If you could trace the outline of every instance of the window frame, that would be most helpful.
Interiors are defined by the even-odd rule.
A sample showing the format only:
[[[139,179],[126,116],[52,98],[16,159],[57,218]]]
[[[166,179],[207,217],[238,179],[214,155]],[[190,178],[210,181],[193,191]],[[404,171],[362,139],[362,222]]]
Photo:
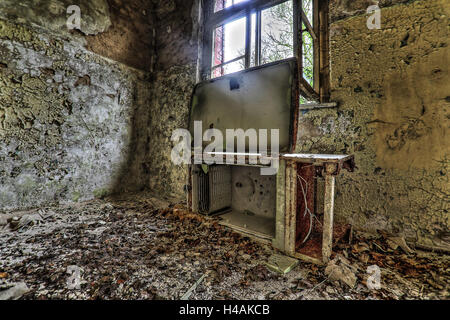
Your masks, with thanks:
[[[250,68],[251,56],[251,17],[254,12],[257,20],[255,49],[256,53],[255,66],[261,66],[261,11],[280,4],[290,0],[252,0],[239,3],[215,12],[215,0],[203,0],[202,54],[201,52],[200,79],[205,80],[210,79],[213,70],[238,60],[244,59],[244,70]],[[302,0],[292,0],[293,4],[294,30],[293,38],[294,50],[294,56],[297,60],[298,68],[299,90],[306,99],[322,102],[327,102],[329,98],[329,44],[328,37],[329,33],[328,18],[328,0],[313,0],[313,21],[310,22],[302,8]],[[214,31],[217,27],[247,16],[246,25],[245,48],[244,55],[213,67]],[[314,49],[313,58],[313,73],[314,81],[312,87],[303,76],[303,42],[302,32],[308,32],[312,35]],[[301,25],[305,25],[306,29],[301,29]]]

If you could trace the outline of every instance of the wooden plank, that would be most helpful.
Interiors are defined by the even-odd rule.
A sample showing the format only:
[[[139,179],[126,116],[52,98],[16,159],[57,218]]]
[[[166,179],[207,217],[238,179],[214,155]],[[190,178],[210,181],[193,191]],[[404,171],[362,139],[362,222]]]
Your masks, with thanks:
[[[325,108],[335,108],[339,105],[335,102],[332,102],[328,103],[314,103],[300,104],[299,106],[299,110],[309,110]]]
[[[299,87],[300,89],[305,95],[311,99],[318,99],[319,97],[318,93],[316,93],[309,83],[304,79],[303,74],[303,69],[302,67],[301,76],[299,79]]]
[[[275,238],[273,241],[273,245],[278,249],[284,251],[285,247],[285,223],[286,201],[286,164],[285,166],[286,161],[281,160],[279,164],[279,169],[277,174],[276,183],[276,211]]]
[[[312,257],[296,252],[292,255],[295,258],[300,259],[307,262],[312,263],[319,265],[324,265],[324,262],[319,259]]]
[[[335,177],[332,173],[336,170],[335,164],[327,164],[325,170],[325,185],[324,208],[323,230],[322,253],[323,262],[327,263],[328,262],[332,252],[333,228],[334,203],[335,181]]]
[[[296,201],[295,186],[293,182],[294,175],[296,164],[291,162],[287,164],[286,169],[286,211],[285,244],[285,251],[289,254],[294,254],[295,250],[295,217]]]
[[[312,26],[303,10],[301,10],[302,19],[302,23],[306,26],[307,30],[311,35],[314,40],[316,40],[318,39],[317,34],[314,30],[313,26]]]

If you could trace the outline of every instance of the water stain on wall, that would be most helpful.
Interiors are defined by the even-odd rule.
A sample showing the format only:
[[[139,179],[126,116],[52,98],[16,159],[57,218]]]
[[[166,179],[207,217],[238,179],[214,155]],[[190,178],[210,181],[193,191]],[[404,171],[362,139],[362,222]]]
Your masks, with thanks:
[[[439,167],[439,161],[450,154],[450,145],[448,141],[450,120],[450,104],[447,98],[450,93],[450,72],[449,67],[450,59],[450,50],[447,46],[432,53],[401,71],[392,72],[386,75],[383,81],[385,96],[379,107],[374,110],[375,142],[378,166],[385,168],[408,170],[419,169],[430,169]]]

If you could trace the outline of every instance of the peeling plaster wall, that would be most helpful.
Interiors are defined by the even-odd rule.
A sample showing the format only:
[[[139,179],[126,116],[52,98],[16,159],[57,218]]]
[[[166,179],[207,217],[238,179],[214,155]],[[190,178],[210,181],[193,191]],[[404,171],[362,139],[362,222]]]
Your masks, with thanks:
[[[148,158],[148,166],[150,175],[149,180],[149,185],[150,189],[164,195],[184,199],[184,187],[187,181],[187,167],[183,165],[178,166],[172,163],[171,158],[171,154],[172,148],[175,144],[171,141],[171,137],[174,130],[188,127],[189,105],[193,88],[195,84],[195,66],[191,65],[189,66],[174,66],[164,71],[159,71],[155,77],[153,99],[150,115],[149,134],[150,154]]]
[[[154,1],[142,0],[108,0],[108,2],[111,25],[106,31],[96,35],[90,35],[86,37],[88,49],[98,54],[123,63],[132,67],[149,72],[153,71],[155,61],[151,58],[156,49],[155,44],[156,26],[155,13],[156,10]]]
[[[329,19],[331,23],[335,22],[338,20],[358,15],[365,14],[369,6],[376,5],[380,8],[385,8],[397,4],[411,2],[416,0],[329,0]]]
[[[151,100],[151,88],[148,74],[100,56],[84,48],[85,39],[77,34],[66,34],[57,28],[58,23],[47,23],[49,15],[44,5],[34,12],[36,21],[31,19],[35,7],[25,0],[16,5],[16,1],[3,1],[0,10],[0,112],[0,210],[34,207],[52,202],[74,202],[99,197],[114,191],[144,188],[147,183],[144,172],[143,159],[148,151],[145,132]],[[109,13],[103,9],[103,1],[88,2],[83,6],[94,18],[102,15],[104,23],[93,28],[100,32],[109,26]],[[29,11],[19,11],[14,14],[11,8],[28,7]],[[42,3],[61,4],[63,1],[41,1]]]
[[[450,108],[449,54],[449,26],[450,4],[447,0],[428,0],[390,6],[381,10],[382,30],[369,30],[366,26],[367,15],[361,15],[338,20],[331,24],[331,99],[340,103],[338,110],[310,111],[301,118],[297,151],[331,153],[355,153],[358,170],[354,173],[340,175],[337,180],[336,215],[339,220],[352,223],[358,228],[372,231],[382,229],[403,234],[410,240],[426,245],[440,246],[445,245],[444,240],[449,229],[449,182],[448,175],[450,155],[449,128]],[[358,11],[355,2],[347,2],[346,12]],[[332,11],[331,15],[337,17],[337,13]]]
[[[187,128],[188,124],[189,106],[193,89],[196,82],[197,54],[198,50],[196,34],[192,31],[197,27],[192,15],[194,0],[160,0],[156,6],[156,15],[158,28],[157,37],[157,47],[156,66],[153,84],[153,100],[150,113],[149,132],[149,143],[151,147],[148,159],[149,177],[149,187],[153,190],[165,195],[178,197],[183,200],[185,195],[184,191],[187,170],[186,166],[176,166],[171,161],[171,151],[174,144],[171,140],[173,130],[180,128]]]
[[[106,0],[86,1],[60,0],[2,0],[0,3],[0,15],[7,19],[21,23],[39,26],[44,26],[48,29],[59,34],[70,35],[71,33],[66,26],[67,18],[71,15],[67,13],[67,8],[72,5],[76,5],[80,8],[81,18],[81,33],[88,35],[95,35],[105,31],[110,27],[111,23],[108,4]]]
[[[156,10],[154,1],[144,0],[20,0],[1,0],[0,5],[0,16],[8,20],[34,27],[38,26],[46,29],[59,36],[77,41],[91,51],[103,56],[135,68],[147,71],[152,71],[152,62],[151,57],[155,48],[154,44],[155,38],[155,18],[153,14]],[[72,5],[76,5],[80,8],[81,30],[68,30],[67,21],[71,14],[67,13],[67,8]]]

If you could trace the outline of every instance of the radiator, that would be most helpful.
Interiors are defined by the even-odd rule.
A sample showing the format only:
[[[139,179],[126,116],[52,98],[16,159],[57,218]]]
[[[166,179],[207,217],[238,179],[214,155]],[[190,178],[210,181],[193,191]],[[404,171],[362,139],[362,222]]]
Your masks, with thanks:
[[[193,193],[192,191],[193,201],[193,211],[203,214],[211,214],[230,207],[231,205],[231,168],[228,166],[209,166],[207,172],[205,173],[201,166],[196,166],[193,172],[192,181]]]

